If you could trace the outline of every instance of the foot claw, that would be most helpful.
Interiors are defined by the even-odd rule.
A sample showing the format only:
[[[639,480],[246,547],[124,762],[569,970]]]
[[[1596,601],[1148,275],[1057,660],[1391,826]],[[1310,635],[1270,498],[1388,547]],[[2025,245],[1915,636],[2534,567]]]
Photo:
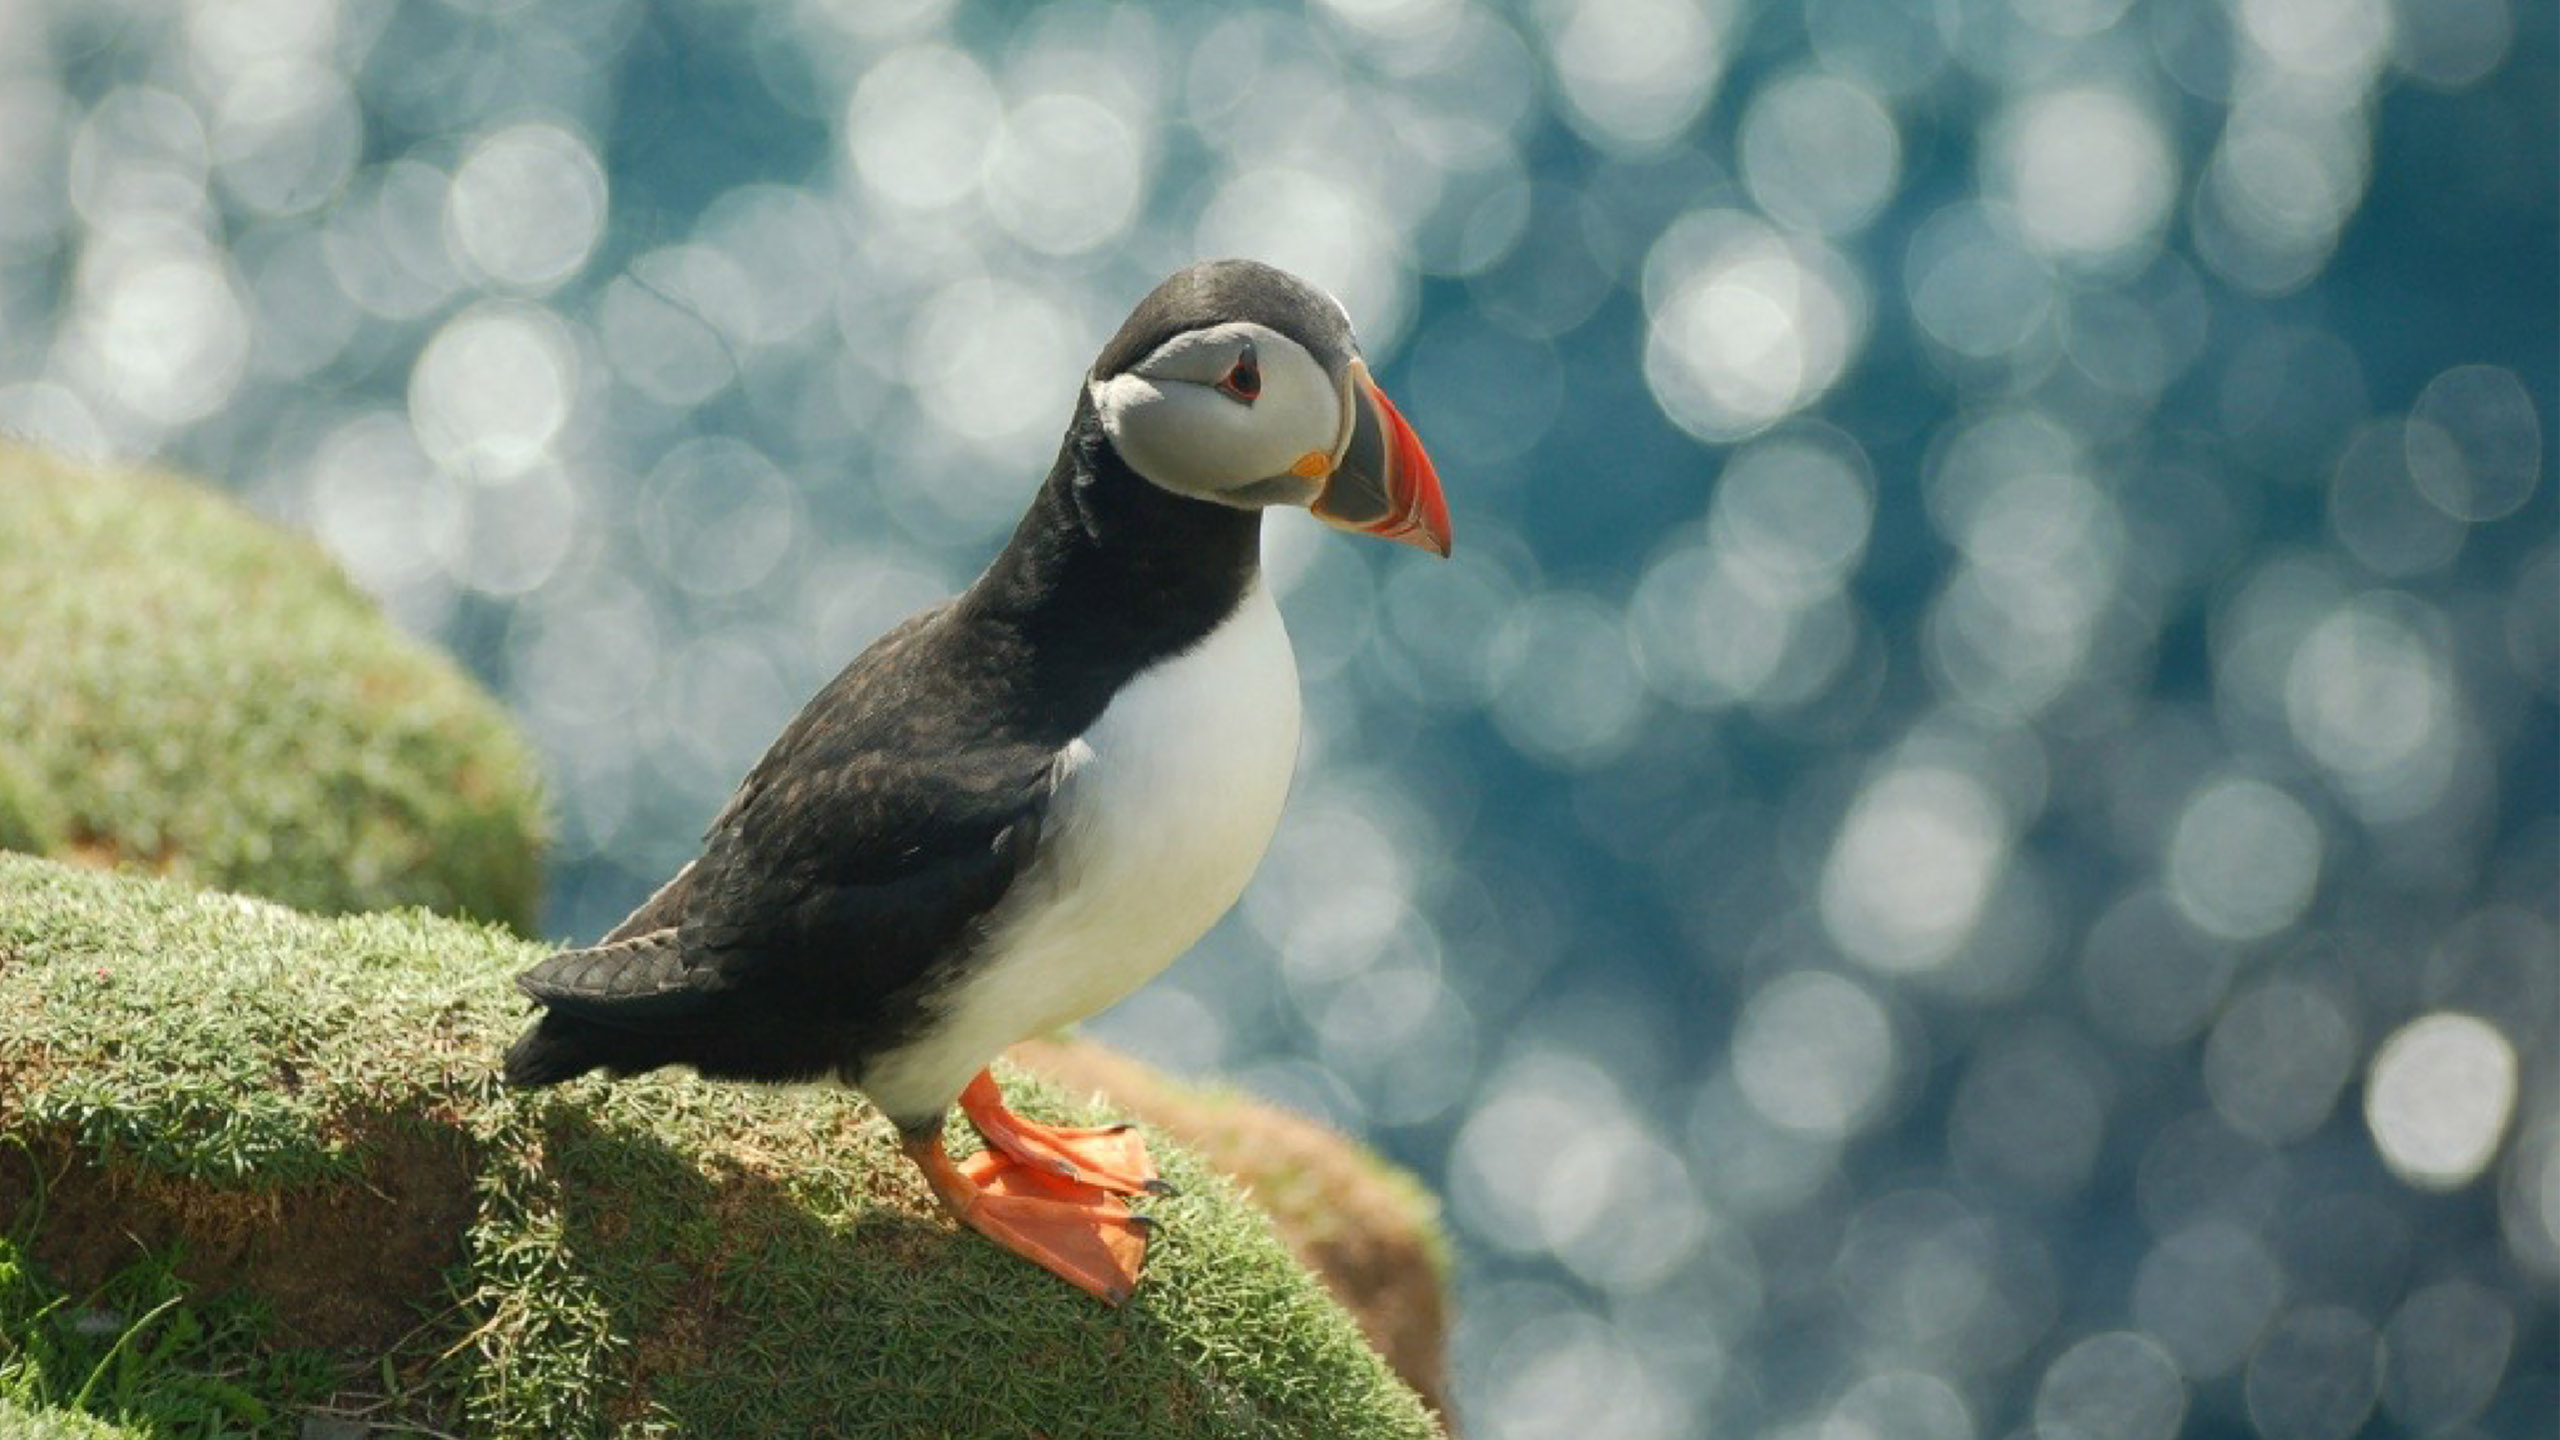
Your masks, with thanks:
[[[1160,1178],[1150,1178],[1141,1186],[1145,1194],[1158,1197],[1175,1197],[1181,1193],[1178,1188]]]

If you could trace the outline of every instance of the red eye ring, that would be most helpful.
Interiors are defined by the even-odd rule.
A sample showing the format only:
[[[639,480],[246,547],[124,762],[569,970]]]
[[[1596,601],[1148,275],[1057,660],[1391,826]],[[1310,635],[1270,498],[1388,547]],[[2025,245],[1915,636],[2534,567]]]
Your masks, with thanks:
[[[1260,396],[1262,384],[1258,361],[1252,346],[1247,344],[1224,377],[1217,382],[1217,388],[1243,403],[1250,405]]]

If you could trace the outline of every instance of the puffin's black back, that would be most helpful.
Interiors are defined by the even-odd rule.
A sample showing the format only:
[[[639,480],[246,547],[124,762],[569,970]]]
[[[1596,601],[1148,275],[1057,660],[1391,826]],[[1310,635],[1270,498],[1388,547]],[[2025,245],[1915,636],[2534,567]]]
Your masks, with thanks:
[[[913,1036],[929,1021],[929,998],[973,953],[984,920],[1035,856],[1064,746],[1092,725],[1127,680],[1204,639],[1244,598],[1258,570],[1259,514],[1174,495],[1136,476],[1108,445],[1089,400],[1081,397],[1057,462],[1005,549],[965,595],[903,623],[860,655],[793,719],[711,827],[703,855],[596,948],[552,956],[518,979],[548,1011],[508,1052],[508,1082],[545,1085],[599,1067],[623,1074],[679,1062],[716,1077],[795,1081],[837,1072],[857,1081],[864,1060]],[[1139,307],[1104,360],[1170,324],[1169,335],[1204,321],[1180,319],[1251,277],[1225,276]]]

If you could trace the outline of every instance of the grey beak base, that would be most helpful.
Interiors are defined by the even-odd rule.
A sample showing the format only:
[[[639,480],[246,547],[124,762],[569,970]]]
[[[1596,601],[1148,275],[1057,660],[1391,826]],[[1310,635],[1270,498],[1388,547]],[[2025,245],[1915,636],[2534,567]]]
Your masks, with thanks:
[[[1351,385],[1350,401],[1353,418],[1350,438],[1313,508],[1318,517],[1344,528],[1361,529],[1385,522],[1398,508],[1390,490],[1391,451],[1386,427],[1370,388],[1364,384]]]

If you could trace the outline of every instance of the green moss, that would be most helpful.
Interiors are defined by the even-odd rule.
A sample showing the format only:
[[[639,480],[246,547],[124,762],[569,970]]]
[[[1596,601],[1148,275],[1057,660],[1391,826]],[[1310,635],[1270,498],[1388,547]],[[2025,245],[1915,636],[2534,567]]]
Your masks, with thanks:
[[[155,1245],[227,1236],[226,1268],[196,1281],[273,1296],[278,1324],[309,1337],[326,1318],[294,1307],[348,1247],[330,1237],[347,1231],[414,1325],[369,1351],[342,1315],[335,1342],[352,1370],[401,1398],[381,1418],[487,1437],[911,1435],[1430,1437],[1435,1426],[1248,1204],[1196,1160],[1154,1137],[1162,1168],[1183,1194],[1150,1204],[1162,1225],[1139,1296],[1115,1312],[947,1224],[896,1153],[888,1126],[850,1095],[708,1084],[677,1076],[509,1093],[495,1083],[498,1050],[525,1019],[505,977],[540,952],[503,934],[413,913],[317,920],[261,903],[0,855],[0,1125],[58,1175],[31,1245],[73,1249],[80,1189],[117,1196],[117,1223]],[[1027,1113],[1068,1121],[1096,1118],[1017,1074],[1007,1088]],[[0,1149],[0,1200],[30,1182]]]
[[[0,741],[0,849],[30,854],[53,854],[65,841],[59,808],[50,791],[36,779],[31,767],[19,758],[11,746]]]
[[[400,634],[312,543],[283,534],[210,491],[163,475],[86,470],[0,444],[0,736],[10,737],[22,787],[52,813],[54,829],[21,832],[49,851],[158,871],[327,913],[416,905],[532,928],[540,893],[540,806],[533,759],[500,709],[442,654]],[[0,777],[0,846],[15,848],[6,829],[11,786]]]

